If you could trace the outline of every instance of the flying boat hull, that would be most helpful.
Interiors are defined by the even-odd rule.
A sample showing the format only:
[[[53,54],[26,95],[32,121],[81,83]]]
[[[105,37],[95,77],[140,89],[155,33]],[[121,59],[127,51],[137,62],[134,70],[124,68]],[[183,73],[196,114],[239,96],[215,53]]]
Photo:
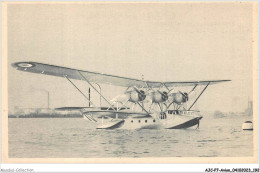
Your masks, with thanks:
[[[88,111],[83,113],[84,119],[91,121],[97,124],[97,129],[153,129],[185,129],[193,127],[198,127],[200,121],[203,117],[198,112],[194,113],[193,111],[183,111],[177,114],[173,114],[173,113],[168,111],[168,113],[163,116],[158,114],[159,115],[147,115],[143,113],[127,112],[100,111]]]

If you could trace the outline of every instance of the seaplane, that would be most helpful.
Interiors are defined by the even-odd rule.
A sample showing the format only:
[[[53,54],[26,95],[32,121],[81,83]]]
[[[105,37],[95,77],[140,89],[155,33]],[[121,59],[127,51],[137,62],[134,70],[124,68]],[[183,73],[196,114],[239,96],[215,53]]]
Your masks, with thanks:
[[[195,104],[207,88],[209,85],[231,81],[229,80],[190,81],[184,81],[162,82],[142,80],[100,73],[81,70],[35,62],[16,62],[11,64],[15,69],[20,71],[40,74],[44,75],[48,75],[65,78],[70,83],[89,101],[90,105],[89,107],[81,107],[80,110],[84,119],[96,124],[96,129],[163,129],[178,129],[199,128],[200,121],[203,117],[199,110],[192,109]],[[85,82],[109,105],[108,107],[96,106],[90,99],[90,94],[88,95],[78,88],[74,80],[80,80]],[[124,93],[115,97],[111,100],[107,98],[102,94],[100,85],[100,91],[94,84],[108,84],[126,88]],[[201,88],[199,94],[194,99],[190,99],[193,94],[198,88]],[[191,88],[189,91],[185,91],[178,89],[180,87]],[[192,100],[188,107],[186,104]]]

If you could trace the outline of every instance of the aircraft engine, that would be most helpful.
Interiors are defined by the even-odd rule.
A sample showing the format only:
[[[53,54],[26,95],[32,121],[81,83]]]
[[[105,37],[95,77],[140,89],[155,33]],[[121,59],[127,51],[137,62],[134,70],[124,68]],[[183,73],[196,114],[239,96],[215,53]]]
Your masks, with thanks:
[[[151,95],[152,102],[155,103],[159,103],[164,102],[168,99],[168,95],[167,92],[163,92],[157,91],[158,92],[153,92],[149,95]]]
[[[128,102],[126,101],[132,102],[134,103],[143,101],[146,97],[146,95],[144,91],[142,90],[136,90],[138,89],[132,91],[128,91],[121,95],[119,95],[112,99],[111,102],[115,103],[116,102],[123,103]]]
[[[174,93],[170,96],[172,96],[172,102],[179,104],[187,102],[189,98],[187,93],[185,92],[186,93],[179,92],[178,93]]]
[[[138,102],[139,102],[143,101],[146,97],[145,92],[142,90],[135,91],[137,90],[133,91],[130,91],[129,93],[129,97],[130,95],[129,100],[131,102],[135,102],[133,103]]]

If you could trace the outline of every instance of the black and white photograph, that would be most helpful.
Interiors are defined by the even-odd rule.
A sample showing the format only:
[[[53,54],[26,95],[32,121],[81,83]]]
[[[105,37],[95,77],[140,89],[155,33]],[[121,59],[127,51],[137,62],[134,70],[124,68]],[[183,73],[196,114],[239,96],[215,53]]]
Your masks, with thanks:
[[[2,4],[4,8],[2,25],[5,32],[3,45],[6,52],[2,58],[2,104],[3,161],[19,163],[178,163],[256,163],[258,159],[258,120],[257,31],[257,2],[250,2],[94,2],[36,2],[32,3],[20,2]]]

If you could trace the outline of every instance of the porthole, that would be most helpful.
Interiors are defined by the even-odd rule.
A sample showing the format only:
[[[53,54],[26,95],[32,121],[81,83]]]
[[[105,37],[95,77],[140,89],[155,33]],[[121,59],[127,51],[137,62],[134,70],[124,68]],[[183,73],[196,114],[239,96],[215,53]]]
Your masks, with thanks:
[[[153,122],[156,122],[156,120],[153,120]]]
[[[141,121],[142,120],[137,121],[140,123]]]
[[[131,123],[133,123],[133,120],[131,120]]]
[[[147,123],[147,120],[145,120],[145,123]]]

